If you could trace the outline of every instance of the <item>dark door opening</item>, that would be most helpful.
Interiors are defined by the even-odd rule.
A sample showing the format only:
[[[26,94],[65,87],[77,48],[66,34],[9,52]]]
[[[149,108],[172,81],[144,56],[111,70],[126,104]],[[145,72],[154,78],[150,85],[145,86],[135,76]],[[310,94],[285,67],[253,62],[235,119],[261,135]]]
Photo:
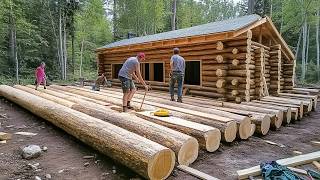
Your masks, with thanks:
[[[144,63],[144,76],[145,80],[149,81],[150,79],[150,73],[149,71],[150,67],[149,69],[150,65],[149,63]]]
[[[185,74],[184,83],[190,85],[200,85],[200,61],[186,61],[185,63],[186,65],[185,70]]]
[[[113,72],[112,77],[114,79],[118,79],[118,74],[122,66],[122,64],[112,64],[112,74]]]
[[[164,67],[163,63],[154,63],[153,66],[154,64],[153,70],[154,68],[154,81],[156,81],[163,82],[164,78],[164,74],[163,70],[164,72],[163,65]]]

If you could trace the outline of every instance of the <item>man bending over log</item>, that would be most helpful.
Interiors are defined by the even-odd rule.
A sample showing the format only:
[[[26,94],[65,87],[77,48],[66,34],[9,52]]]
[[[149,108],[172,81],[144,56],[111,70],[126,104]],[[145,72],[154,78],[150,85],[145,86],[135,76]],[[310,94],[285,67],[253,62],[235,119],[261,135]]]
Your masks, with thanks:
[[[123,112],[127,112],[128,109],[134,109],[130,106],[130,102],[136,90],[132,77],[138,82],[142,83],[145,88],[145,91],[148,91],[148,87],[143,79],[141,75],[140,68],[140,61],[146,60],[145,59],[145,54],[141,52],[139,53],[138,53],[136,57],[131,57],[126,60],[119,72],[118,76],[121,83],[122,88],[123,92]]]
[[[108,83],[107,82],[107,80],[105,74],[104,73],[100,75],[102,76],[97,76],[99,77],[95,80],[95,84],[92,86],[92,90],[96,91],[100,91],[100,85]]]
[[[171,72],[169,76],[171,77],[170,80],[170,89],[171,101],[175,101],[174,94],[174,88],[176,81],[178,85],[178,93],[177,91],[178,97],[177,102],[181,102],[182,104],[182,93],[184,80],[185,66],[185,59],[179,55],[180,51],[179,48],[174,48],[173,50],[173,54],[174,54],[171,58],[170,62]]]

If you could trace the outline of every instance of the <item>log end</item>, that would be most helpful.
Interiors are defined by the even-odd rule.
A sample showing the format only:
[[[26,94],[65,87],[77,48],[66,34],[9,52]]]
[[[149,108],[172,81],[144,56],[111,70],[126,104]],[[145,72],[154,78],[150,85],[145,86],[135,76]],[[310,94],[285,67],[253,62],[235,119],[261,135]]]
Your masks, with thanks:
[[[269,131],[271,123],[271,119],[269,115],[265,115],[262,119],[260,126],[260,132],[262,135],[266,135]]]
[[[218,129],[215,129],[211,130],[205,133],[204,135],[206,142],[206,150],[209,152],[213,152],[217,150],[219,148],[221,139],[221,134],[219,130]]]
[[[284,112],[280,110],[279,111],[276,115],[276,119],[275,117],[274,122],[272,122],[272,125],[277,129],[281,127],[283,120],[283,116]]]
[[[232,62],[233,67],[234,66],[238,66],[240,62],[238,59],[233,59]]]
[[[292,112],[291,108],[288,108],[286,116],[286,122],[288,125],[291,121],[292,117]]]
[[[218,63],[223,63],[223,59],[224,60],[222,55],[218,55],[217,54],[216,59]]]
[[[244,119],[238,122],[238,134],[240,139],[248,139],[251,135],[251,128],[252,130],[251,123],[251,119],[249,117],[245,117]]]
[[[250,136],[253,136],[255,132],[256,128],[256,125],[255,124],[251,124],[251,129]]]
[[[182,145],[178,153],[178,163],[182,165],[186,165],[187,166],[194,162],[197,159],[198,155],[199,145],[197,140],[195,138],[191,137],[188,141],[185,142],[183,146]]]
[[[173,151],[169,149],[164,149],[153,156],[153,158],[149,160],[148,171],[148,175],[149,179],[166,179],[171,173],[174,167],[175,163],[175,156]]]
[[[219,40],[216,44],[217,47],[215,48],[218,50],[223,50],[224,48],[224,44],[220,41]]]
[[[224,133],[222,139],[226,142],[233,142],[235,140],[237,132],[237,126],[236,122],[232,121],[233,122],[228,122],[225,129],[224,128]]]

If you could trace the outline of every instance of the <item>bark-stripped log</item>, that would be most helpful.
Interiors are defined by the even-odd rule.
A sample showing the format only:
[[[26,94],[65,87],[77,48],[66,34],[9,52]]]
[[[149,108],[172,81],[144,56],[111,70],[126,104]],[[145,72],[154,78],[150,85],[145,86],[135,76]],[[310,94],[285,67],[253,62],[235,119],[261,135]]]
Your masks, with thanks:
[[[179,112],[196,116],[201,117],[207,119],[212,123],[209,125],[214,127],[219,128],[220,131],[224,133],[223,138],[226,142],[232,142],[234,139],[237,131],[233,131],[238,129],[233,127],[236,126],[235,121],[232,120],[228,118],[224,118],[214,115],[190,110],[186,110],[182,108],[161,105],[158,103],[152,103],[145,101],[145,104],[143,105],[143,109],[150,110],[155,110],[160,107],[160,108],[173,109],[173,111]],[[112,103],[117,105],[122,106],[122,102],[120,97],[118,96],[114,96],[112,97],[111,95],[107,96],[99,92],[94,92],[89,90],[85,92],[85,89],[80,90],[76,89],[71,89],[70,87],[66,87],[51,85],[50,88],[59,89],[76,94],[88,97],[94,99],[100,100]],[[137,100],[136,98],[132,99],[131,104],[135,109],[139,109],[140,107],[141,100]],[[218,124],[215,127],[214,124]]]
[[[197,106],[190,105],[186,104],[182,104],[177,102],[174,102],[160,98],[152,97],[145,97],[145,102],[147,105],[149,101],[151,104],[156,102],[161,104],[162,107],[167,109],[176,110],[176,108],[182,108],[187,111],[198,111],[198,113],[206,113],[214,115],[218,118],[229,118],[236,121],[238,125],[239,130],[238,134],[241,139],[246,139],[250,137],[250,131],[251,127],[250,126],[251,122],[249,117],[243,116],[222,111],[206,108],[200,108]],[[121,93],[107,90],[104,90],[105,94],[105,95],[121,97]],[[135,97],[138,97],[143,98],[143,96],[136,93]]]
[[[210,152],[213,152],[217,150],[220,144],[221,136],[221,135],[220,131],[216,128],[201,124],[189,121],[179,118],[171,116],[169,117],[159,117],[152,115],[154,111],[146,111],[144,112],[140,112],[136,113],[137,116],[158,124],[180,131],[194,137],[198,140],[200,147]]]
[[[291,117],[292,111],[290,107],[285,107],[272,105],[262,104],[254,102],[242,102],[241,104],[252,106],[260,107],[268,109],[274,109],[283,111],[283,119],[284,119],[283,123],[288,124],[291,122]]]
[[[169,176],[174,166],[175,159],[174,154],[171,150],[161,145],[124,129],[77,111],[71,109],[64,106],[17,89],[4,85],[0,85],[0,93],[6,98],[25,108],[38,116],[49,121],[80,140],[128,167],[144,177],[150,179],[164,179]]]
[[[170,148],[175,152],[178,159],[179,164],[188,165],[195,161],[198,155],[198,144],[197,140],[189,136],[184,134],[159,125],[151,122],[147,122],[140,118],[124,113],[119,113],[101,105],[70,96],[60,93],[52,91],[48,89],[43,91],[39,89],[40,91],[35,90],[27,87],[17,85],[14,87],[22,90],[66,106],[72,109],[79,111],[117,126],[145,137],[153,141],[163,145]],[[72,104],[60,103],[64,101],[72,102]]]
[[[310,101],[306,101],[294,99],[288,98],[283,98],[271,96],[267,96],[260,99],[264,101],[279,102],[284,102],[288,104],[300,105],[303,104],[304,108],[303,106],[304,113],[310,112],[312,109],[312,102]]]

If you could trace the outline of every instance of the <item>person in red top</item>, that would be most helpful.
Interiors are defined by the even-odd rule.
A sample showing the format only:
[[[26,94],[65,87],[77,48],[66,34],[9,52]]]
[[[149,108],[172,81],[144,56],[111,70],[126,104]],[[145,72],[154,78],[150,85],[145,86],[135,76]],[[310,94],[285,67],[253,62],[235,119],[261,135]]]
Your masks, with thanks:
[[[42,82],[44,86],[44,89],[46,89],[46,82],[45,67],[45,63],[43,62],[42,61],[39,67],[38,66],[35,72],[36,82],[36,86],[35,90],[37,90],[38,87]]]

